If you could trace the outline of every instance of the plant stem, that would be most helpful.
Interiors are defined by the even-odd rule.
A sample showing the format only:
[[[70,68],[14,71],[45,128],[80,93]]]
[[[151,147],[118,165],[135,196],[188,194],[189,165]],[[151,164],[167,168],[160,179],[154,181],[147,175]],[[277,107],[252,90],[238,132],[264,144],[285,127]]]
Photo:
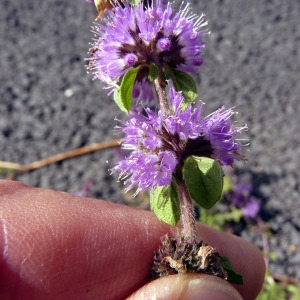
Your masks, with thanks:
[[[181,217],[183,229],[182,230],[183,235],[186,239],[186,241],[192,243],[196,243],[196,229],[194,209],[190,195],[184,182],[180,180],[178,183],[178,189],[179,197],[181,212]],[[166,86],[164,75],[161,69],[159,69],[157,78],[154,81],[154,85],[157,95],[158,100],[160,105],[160,108],[164,117],[170,116],[174,113],[172,107],[166,94],[165,88]]]
[[[269,258],[270,252],[269,245],[269,241],[267,233],[267,229],[265,224],[263,220],[258,216],[257,215],[256,220],[258,224],[258,227],[262,237],[263,250],[265,263],[266,265],[266,269],[270,268],[269,267]]]
[[[196,243],[196,228],[195,217],[194,208],[192,202],[192,200],[186,186],[183,181],[178,181],[178,188],[179,198],[181,210],[181,219],[183,228],[182,231],[184,237],[185,237],[188,242],[192,243]]]
[[[172,114],[173,112],[172,108],[168,99],[165,89],[166,85],[163,73],[161,70],[160,71],[159,69],[157,78],[154,81],[154,85],[159,103],[160,104],[160,108],[164,116],[168,116]]]

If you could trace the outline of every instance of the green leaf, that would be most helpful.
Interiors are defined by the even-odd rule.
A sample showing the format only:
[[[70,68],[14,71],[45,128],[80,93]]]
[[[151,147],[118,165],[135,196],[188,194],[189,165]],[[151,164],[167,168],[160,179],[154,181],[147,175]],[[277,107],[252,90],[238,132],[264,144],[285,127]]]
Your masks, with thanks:
[[[297,285],[293,284],[289,284],[286,289],[287,291],[290,295],[290,300],[299,300],[300,298],[300,293],[298,288]]]
[[[164,74],[166,79],[168,79],[172,78],[172,74],[173,74],[172,70],[167,64],[165,67]]]
[[[214,160],[210,158],[194,156],[189,156],[185,161],[183,167],[183,178],[187,187],[191,197],[196,202],[201,206],[209,210],[221,197],[223,185],[223,180],[224,174],[222,169],[220,165]]]
[[[230,216],[231,218],[227,220],[230,221],[234,221],[235,223],[239,223],[244,214],[242,210],[233,207],[231,210]]]
[[[174,81],[175,79],[174,86],[177,92],[178,91],[182,91],[182,94],[186,101],[190,103],[194,101],[197,97],[198,95],[197,91],[197,87],[194,80],[191,76],[184,72],[177,70],[172,70],[173,76]]]
[[[142,1],[140,0],[128,0],[128,4],[132,5],[133,6],[139,5],[138,4]]]
[[[231,180],[229,176],[225,175],[223,179],[223,186],[222,195],[223,195],[229,192],[233,189],[233,186]]]
[[[122,102],[120,93],[120,89],[116,89],[114,92],[113,97],[114,100],[116,104],[117,104],[121,111],[128,113],[127,109],[124,106]]]
[[[264,285],[263,288],[260,293],[257,297],[256,300],[260,300],[279,299],[287,299],[294,300],[294,298],[290,296],[292,295],[287,296],[285,287],[279,282],[276,282],[273,277],[270,273],[268,269],[266,272]],[[295,299],[299,300],[299,297]]]
[[[228,276],[227,281],[231,282],[232,283],[239,284],[243,284],[243,276],[240,274],[235,272],[228,257],[224,256],[221,256],[221,265],[223,269],[227,272]]]
[[[127,71],[124,75],[119,89],[114,91],[114,99],[116,103],[123,112],[129,113],[131,107],[132,101],[132,92],[136,77],[140,67],[136,67],[138,68],[133,68]]]
[[[211,227],[213,227],[217,229],[222,230],[226,221],[226,215],[223,214],[225,213],[215,212],[209,211],[204,209],[200,209],[200,216],[199,221]]]
[[[179,201],[177,189],[175,183],[171,183],[170,185],[164,187],[158,186],[151,192],[150,197],[150,206],[158,218],[160,220],[171,225],[176,225],[180,218],[180,214],[181,214]]]
[[[152,82],[157,78],[158,74],[158,70],[157,66],[153,63],[151,63],[149,68],[149,72],[148,79],[151,83]]]

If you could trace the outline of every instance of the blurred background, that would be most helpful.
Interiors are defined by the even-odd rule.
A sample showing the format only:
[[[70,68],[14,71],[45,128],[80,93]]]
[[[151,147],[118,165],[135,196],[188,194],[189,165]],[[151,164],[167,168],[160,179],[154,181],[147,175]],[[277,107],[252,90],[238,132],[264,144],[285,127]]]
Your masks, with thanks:
[[[224,105],[234,107],[239,113],[236,119],[240,123],[247,123],[249,128],[248,135],[251,141],[247,164],[236,164],[235,173],[241,181],[253,183],[253,193],[261,202],[260,218],[269,228],[269,247],[275,258],[270,265],[270,271],[300,280],[300,211],[299,207],[300,159],[300,101],[299,69],[300,59],[300,1],[260,0],[204,0],[190,1],[195,13],[206,13],[211,34],[205,38],[207,46],[204,52],[204,64],[196,78],[200,100],[206,103],[205,115]],[[123,118],[112,99],[107,96],[100,82],[92,80],[91,74],[87,74],[85,67],[89,44],[93,36],[89,30],[97,14],[94,6],[82,0],[25,0],[1,0],[0,8],[0,160],[25,164],[72,149],[117,138],[114,131],[115,117]],[[116,174],[110,175],[109,168],[113,166],[118,149],[108,149],[64,161],[22,174],[15,174],[14,178],[32,186],[49,188],[74,193],[89,179],[93,180],[90,196],[124,204],[122,184],[118,183]],[[237,233],[263,248],[263,240],[256,224],[240,226]],[[8,171],[2,170],[1,179],[11,175]]]

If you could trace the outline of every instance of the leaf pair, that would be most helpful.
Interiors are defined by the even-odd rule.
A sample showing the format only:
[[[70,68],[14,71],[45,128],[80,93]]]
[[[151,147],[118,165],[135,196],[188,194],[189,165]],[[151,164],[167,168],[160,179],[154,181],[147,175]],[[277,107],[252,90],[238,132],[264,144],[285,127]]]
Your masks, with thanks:
[[[189,156],[185,161],[182,170],[182,177],[190,195],[193,200],[202,207],[209,209],[221,198],[223,185],[223,178],[224,174],[220,165],[213,159],[205,157]],[[152,191],[150,195],[150,202],[151,208],[159,219],[171,225],[176,225],[180,218],[181,213],[176,179],[168,186],[163,187],[159,186]]]
[[[119,89],[115,90],[114,95],[114,99],[119,108],[124,112],[129,113],[132,105],[132,95],[133,87],[135,83],[137,75],[140,70],[140,66],[138,67],[129,69],[124,75],[122,79],[121,84]],[[196,98],[198,96],[197,91],[197,87],[192,77],[186,73],[178,70],[173,70],[168,67],[165,76],[167,78],[171,78],[174,85],[176,91],[181,91],[183,96],[186,101],[186,104],[193,102]],[[156,79],[158,75],[158,71],[157,67],[152,63],[149,68],[149,74],[147,79],[151,83]]]

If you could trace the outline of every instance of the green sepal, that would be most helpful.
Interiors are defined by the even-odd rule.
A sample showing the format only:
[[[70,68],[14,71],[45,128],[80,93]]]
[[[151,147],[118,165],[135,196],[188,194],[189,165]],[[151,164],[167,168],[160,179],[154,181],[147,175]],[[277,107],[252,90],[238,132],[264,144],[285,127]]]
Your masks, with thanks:
[[[153,63],[151,63],[149,67],[149,73],[148,78],[149,82],[152,82],[157,78],[158,74],[158,70],[157,66]]]
[[[129,113],[130,109],[131,109],[132,99],[132,92],[136,77],[140,67],[136,67],[138,68],[133,68],[128,70],[124,75],[119,89],[115,90],[114,95],[114,99],[119,108],[124,112]]]
[[[197,89],[197,87],[193,78],[188,74],[184,72],[177,70],[172,69],[172,77],[174,86],[176,90],[177,91],[181,91],[183,96],[188,103],[192,103],[198,96]]]
[[[240,274],[234,271],[234,270],[228,257],[224,256],[221,256],[221,265],[223,269],[227,272],[228,276],[227,281],[232,283],[239,284],[239,285],[243,284],[243,276]]]
[[[175,226],[179,220],[181,212],[180,207],[178,193],[177,188],[175,183],[171,183],[170,185],[162,187],[163,186],[156,186],[150,194],[150,206],[158,218],[160,220],[171,225]]]
[[[206,209],[210,209],[216,202],[220,200],[222,194],[224,173],[220,165],[214,160],[210,158],[204,157],[193,156],[189,156],[185,161],[183,167],[183,178],[188,190],[191,197],[195,202]]]
[[[181,105],[181,110],[184,112],[187,108],[189,104],[190,106],[190,103],[186,101],[184,101]]]

